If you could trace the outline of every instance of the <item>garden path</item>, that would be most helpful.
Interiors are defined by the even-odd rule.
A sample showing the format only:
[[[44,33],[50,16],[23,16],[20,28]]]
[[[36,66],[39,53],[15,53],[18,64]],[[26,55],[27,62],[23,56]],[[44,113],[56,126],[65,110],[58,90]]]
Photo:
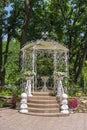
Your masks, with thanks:
[[[6,108],[8,109],[0,109],[0,130],[87,130],[87,113],[79,113],[71,114],[70,116],[62,117],[47,117],[37,116],[33,116],[22,114],[19,113],[18,110],[12,109]]]

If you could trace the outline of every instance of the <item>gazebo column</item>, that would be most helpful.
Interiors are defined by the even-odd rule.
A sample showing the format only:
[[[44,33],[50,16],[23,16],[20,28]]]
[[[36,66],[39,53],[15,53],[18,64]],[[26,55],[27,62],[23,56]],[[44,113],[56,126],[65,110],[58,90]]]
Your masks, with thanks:
[[[56,66],[57,62],[57,58],[56,60],[57,56],[57,51],[54,51],[54,72],[56,72],[57,68],[57,64]],[[54,74],[54,89],[55,91],[56,89],[56,79],[55,78],[56,78]]]
[[[22,69],[23,72],[24,70],[24,68],[25,64],[24,66],[25,62],[25,51],[23,49],[21,57],[22,61],[21,63]]]
[[[25,66],[25,53],[24,49],[21,53],[21,66],[22,70],[21,70],[23,73]],[[23,81],[23,79],[20,85],[23,89],[25,85]]]
[[[23,69],[24,73],[27,69],[26,66],[26,56],[27,58],[26,54],[27,54],[25,49],[24,54],[24,71]]]
[[[34,84],[35,86],[35,90],[37,90],[37,66],[36,62],[37,58],[37,51],[35,51],[35,63],[34,61],[35,66],[33,67],[35,67],[35,71],[36,75],[35,76],[35,80]]]
[[[66,77],[68,77],[68,55],[66,51],[65,54],[65,62],[66,66],[65,70],[66,74]]]
[[[69,53],[65,52],[65,62],[66,66],[65,70],[66,74],[66,77],[68,77],[68,54]],[[68,81],[67,82],[67,78],[65,81],[66,85]],[[65,88],[66,92],[67,90],[67,85]]]
[[[35,72],[34,67],[35,69],[35,50],[33,50],[32,55],[32,64],[33,72]],[[34,75],[33,78],[33,82],[32,86],[33,90],[32,90],[34,93]]]

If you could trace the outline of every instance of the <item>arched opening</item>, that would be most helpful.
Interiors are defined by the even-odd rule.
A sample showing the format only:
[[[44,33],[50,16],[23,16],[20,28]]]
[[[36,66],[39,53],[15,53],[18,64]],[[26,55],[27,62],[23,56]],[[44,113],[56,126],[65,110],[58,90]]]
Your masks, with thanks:
[[[37,58],[37,62],[36,60],[37,66],[37,88],[42,88],[43,87],[43,83],[41,77],[46,76],[50,77],[49,78],[47,82],[47,88],[51,89],[52,87],[53,89],[53,77],[54,67],[53,62],[53,58],[52,54],[50,54],[46,52],[42,52],[42,53],[36,55],[38,55]]]

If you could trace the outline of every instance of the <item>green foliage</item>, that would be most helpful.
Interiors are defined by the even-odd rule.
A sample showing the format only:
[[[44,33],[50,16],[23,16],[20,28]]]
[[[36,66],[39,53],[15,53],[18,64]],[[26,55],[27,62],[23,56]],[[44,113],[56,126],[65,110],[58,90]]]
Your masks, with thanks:
[[[31,76],[35,76],[35,73],[31,71],[26,71],[22,74],[26,77]]]
[[[6,107],[7,106],[7,102],[3,101],[0,101],[0,108]]]
[[[70,81],[68,81],[68,87],[67,85],[68,90],[68,94],[71,96],[76,96],[78,92],[83,92],[83,91],[82,87],[77,84],[74,83]]]
[[[15,80],[15,85],[20,86],[21,83],[26,82],[26,77],[29,77],[37,75],[35,73],[35,72],[30,71],[26,71],[24,72],[20,72],[19,75],[18,74]]]
[[[54,75],[58,77],[62,77],[66,76],[65,72],[59,71],[57,72],[55,72]]]
[[[11,106],[11,103],[14,103],[15,101],[15,103],[20,101],[20,96],[22,92],[22,90],[17,86],[4,86],[4,87],[0,92],[0,96],[4,97],[5,96],[11,96],[9,100],[8,98],[3,99],[5,98],[0,98],[0,107],[4,107]]]
[[[71,85],[73,81],[74,82],[78,81],[79,83],[84,77],[85,85],[85,89],[86,87],[87,76],[86,73],[86,66],[84,66],[83,71],[83,73],[80,68],[82,63],[84,64],[83,57],[84,51],[86,47],[85,48],[87,30],[87,0],[75,0],[77,1],[69,0],[46,0],[48,1],[35,0],[35,3],[33,7],[32,16],[30,19],[30,21],[29,25],[27,29],[27,41],[31,40],[35,40],[42,37],[40,33],[47,31],[49,32],[49,37],[53,39],[58,40],[69,48],[69,62],[70,64],[69,73],[70,71]],[[4,6],[5,8],[7,4],[7,1],[1,1],[0,8],[0,14],[3,14],[3,35],[8,34],[10,34],[10,39],[15,38],[19,40],[20,40],[20,36],[22,32],[23,28],[24,18],[25,18],[24,13],[25,13],[24,6],[24,1],[22,0],[18,0],[12,1],[14,0],[8,0],[11,4],[12,9],[10,12],[10,16],[6,18],[7,11],[4,10]],[[8,55],[8,61],[6,65],[6,74],[5,78],[6,84],[15,84],[15,80],[16,82],[20,76],[19,75],[20,70],[19,67],[19,54],[20,50],[19,43],[16,41],[14,44],[13,41],[10,44],[10,49]],[[40,59],[38,61],[37,66],[39,66],[37,72],[41,75],[52,75],[52,69],[53,71],[52,64],[52,59],[48,58]],[[60,68],[62,69],[63,72],[65,67],[66,66],[64,66]],[[81,75],[81,71],[82,73],[81,77],[79,80],[79,72]],[[2,55],[4,55],[5,48],[4,50]],[[62,62],[58,63],[61,64],[61,63]]]
[[[12,96],[13,94],[20,95],[22,92],[21,88],[18,86],[14,86],[8,85],[10,86],[4,86],[4,88],[0,91],[0,95],[5,96]]]
[[[22,89],[18,86],[10,86],[10,85],[7,87],[9,91],[10,91],[13,96],[13,94],[20,95],[22,93]]]
[[[11,91],[7,89],[3,88],[5,89],[3,89],[0,91],[0,95],[6,96],[10,96],[11,95]]]
[[[87,80],[87,60],[86,60],[84,65],[82,73],[85,80]]]
[[[84,82],[84,92],[87,94],[86,90],[87,92],[87,61],[86,59],[82,72],[82,74]]]
[[[53,61],[51,57],[45,57],[47,56],[43,57],[41,56],[37,61],[37,71],[38,75],[42,76],[46,75],[44,76],[49,76],[53,74]]]
[[[26,81],[24,75],[21,73],[19,73],[16,78],[14,82],[14,83],[16,86],[20,86],[20,84],[24,81],[25,82]]]
[[[19,62],[19,57],[20,53],[19,55],[20,51],[20,49],[19,42],[17,41],[12,41],[10,44],[10,46],[8,56],[8,60],[6,68],[6,84],[15,84],[15,80],[16,81],[18,76],[20,75]]]

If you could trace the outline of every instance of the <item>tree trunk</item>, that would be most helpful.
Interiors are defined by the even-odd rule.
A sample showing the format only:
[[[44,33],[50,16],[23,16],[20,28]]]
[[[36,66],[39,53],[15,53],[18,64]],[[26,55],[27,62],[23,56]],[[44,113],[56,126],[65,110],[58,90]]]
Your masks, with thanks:
[[[2,15],[0,15],[0,86],[2,86]]]
[[[8,57],[8,52],[9,48],[10,38],[11,37],[10,34],[8,34],[6,47],[4,58],[4,65],[2,71],[2,82],[4,86],[5,80],[6,68],[7,61]]]
[[[25,0],[25,18],[23,27],[21,37],[21,43],[20,47],[22,48],[22,47],[26,42],[27,30],[30,20],[30,16],[31,18],[33,4],[33,0]]]
[[[86,61],[87,51],[87,37],[86,35],[86,39],[84,43],[84,48],[82,53],[83,53],[82,57],[80,61],[79,65],[76,76],[75,77],[75,84],[77,82],[81,75],[82,69],[84,65],[85,59]]]

